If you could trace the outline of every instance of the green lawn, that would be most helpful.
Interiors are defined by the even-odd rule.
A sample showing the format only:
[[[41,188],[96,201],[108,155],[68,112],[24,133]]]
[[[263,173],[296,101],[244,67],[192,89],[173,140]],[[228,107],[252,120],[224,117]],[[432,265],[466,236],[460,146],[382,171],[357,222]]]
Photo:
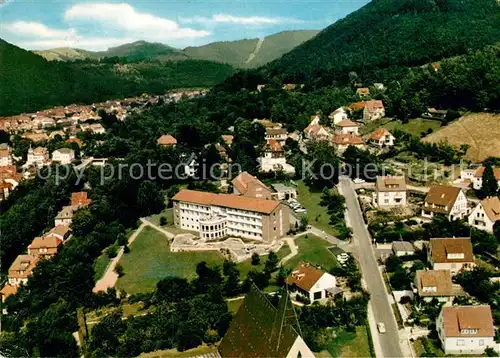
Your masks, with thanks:
[[[167,218],[167,225],[173,226],[173,210],[172,208],[168,208],[158,214],[155,214],[146,218],[148,220],[154,224],[160,226],[160,219],[162,216]]]
[[[196,266],[200,261],[205,261],[209,264],[217,264],[222,266],[223,258],[219,253],[211,251],[201,252],[188,252],[174,253],[170,251],[168,240],[163,234],[150,227],[145,227],[136,239],[130,246],[130,253],[124,255],[120,261],[124,268],[125,275],[118,280],[117,285],[118,289],[123,289],[130,294],[153,291],[158,281],[168,276],[177,276],[192,279],[196,276]]]
[[[321,191],[317,192],[311,191],[307,185],[302,181],[297,181],[297,189],[299,197],[299,201],[302,205],[307,211],[307,215],[309,222],[309,224],[330,234],[334,236],[337,234],[333,227],[329,224],[330,219],[330,215],[326,211],[325,207],[320,206],[321,196]]]
[[[370,357],[369,342],[366,327],[360,326],[356,328],[356,332],[351,332],[343,331],[337,332],[337,336],[328,343],[326,349],[332,357]]]
[[[302,236],[294,240],[299,249],[299,253],[295,256],[285,263],[285,267],[292,269],[298,266],[301,261],[306,261],[312,264],[322,266],[326,271],[338,266],[338,263],[335,257],[328,248],[333,245],[327,241],[312,235],[308,235],[308,237]]]
[[[416,119],[409,120],[409,122],[405,124],[402,124],[401,121],[392,121],[382,126],[386,128],[391,131],[391,130],[398,129],[406,132],[412,135],[420,137],[421,133],[423,132],[427,133],[428,130],[431,129],[435,131],[441,128],[441,122],[435,120],[431,120],[427,119],[418,118]]]
[[[96,260],[94,264],[94,278],[96,281],[100,279],[104,274],[110,262],[110,260],[107,255],[106,253],[102,253]]]

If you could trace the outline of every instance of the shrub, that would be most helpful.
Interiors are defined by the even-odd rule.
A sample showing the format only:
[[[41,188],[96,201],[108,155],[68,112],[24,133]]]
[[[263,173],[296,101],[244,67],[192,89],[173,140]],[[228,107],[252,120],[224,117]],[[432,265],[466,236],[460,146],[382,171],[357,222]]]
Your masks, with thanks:
[[[167,221],[166,217],[162,216],[161,218],[160,216],[160,221],[159,221],[161,226],[163,226],[167,225],[168,221]]]
[[[260,264],[260,257],[255,251],[252,255],[251,260],[251,264],[254,266],[256,266]]]
[[[106,249],[106,253],[108,257],[109,258],[111,259],[117,256],[118,252],[118,247],[115,245],[113,245]]]
[[[400,300],[401,305],[402,304],[406,304],[411,302],[411,298],[408,296],[402,296]]]
[[[295,298],[296,301],[301,302],[307,305],[311,303],[310,299],[307,297],[300,294],[297,294]]]
[[[128,245],[125,245],[124,248],[124,253],[126,254],[130,252],[130,249]]]
[[[124,274],[124,270],[123,266],[119,263],[117,263],[114,269],[114,272],[120,277],[122,277]]]

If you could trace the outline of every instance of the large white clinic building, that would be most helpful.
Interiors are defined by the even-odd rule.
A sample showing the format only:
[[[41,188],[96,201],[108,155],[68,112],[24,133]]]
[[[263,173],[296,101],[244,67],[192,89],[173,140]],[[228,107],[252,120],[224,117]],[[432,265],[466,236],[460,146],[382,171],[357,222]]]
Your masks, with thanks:
[[[189,190],[181,190],[171,199],[174,203],[174,221],[176,226],[182,229],[198,232],[201,239],[210,240],[215,240],[229,236],[239,237],[267,242],[271,242],[287,234],[290,228],[288,207],[282,205],[279,201],[253,198],[226,194],[218,194]]]

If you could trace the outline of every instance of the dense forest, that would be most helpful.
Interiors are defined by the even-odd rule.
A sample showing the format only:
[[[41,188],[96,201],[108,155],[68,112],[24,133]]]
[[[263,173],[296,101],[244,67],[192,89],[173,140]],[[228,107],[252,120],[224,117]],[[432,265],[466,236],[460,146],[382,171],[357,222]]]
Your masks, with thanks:
[[[191,60],[168,62],[157,61],[126,63],[111,60],[99,62],[89,61],[78,61],[70,63],[58,62],[49,62],[37,55],[0,40],[0,50],[1,56],[0,77],[2,81],[0,88],[0,115],[9,115],[38,110],[52,106],[79,103],[85,104],[147,93],[162,93],[173,88],[210,87],[222,81],[235,71],[231,66],[214,62]]]
[[[482,48],[486,45],[494,43],[500,39],[500,7],[496,0],[374,0],[364,7],[332,25],[313,38],[277,60],[264,67],[263,73],[270,77],[276,76],[287,82],[312,84],[319,87],[337,83],[341,84],[359,78],[363,81],[378,82],[396,78],[405,72],[405,68],[421,65]]]

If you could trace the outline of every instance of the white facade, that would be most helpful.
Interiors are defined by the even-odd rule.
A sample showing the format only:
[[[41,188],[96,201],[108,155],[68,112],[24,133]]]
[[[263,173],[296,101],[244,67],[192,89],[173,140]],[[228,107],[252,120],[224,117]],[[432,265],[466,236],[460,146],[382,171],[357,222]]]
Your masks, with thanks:
[[[479,190],[481,189],[483,184],[483,179],[481,175],[480,177],[474,176],[472,179],[472,183],[473,187],[475,190]],[[500,180],[497,181],[499,188],[500,186]]]
[[[376,145],[380,147],[389,146],[394,146],[395,142],[395,137],[390,133],[388,132],[384,134],[377,140],[373,139],[370,140],[371,143]]]
[[[490,219],[486,213],[482,203],[479,203],[472,211],[468,219],[469,225],[470,225],[478,229],[486,231],[493,234],[493,229],[495,222]]]
[[[286,356],[286,358],[295,358],[299,357],[306,358],[314,358],[315,356],[314,354],[309,348],[304,341],[300,335],[298,335],[294,343]]]
[[[47,149],[42,147],[39,147],[33,150],[31,147],[28,151],[27,158],[25,165],[26,166],[32,166],[30,165],[42,166],[47,165],[49,162],[49,157]]]
[[[406,191],[399,191],[385,192],[379,191],[376,193],[377,197],[377,203],[380,208],[387,208],[401,206],[407,206],[407,195]]]
[[[461,189],[460,192],[457,197],[457,198],[453,204],[449,214],[447,214],[448,219],[451,220],[463,219],[465,217],[469,214],[469,209],[467,198],[463,191]],[[435,207],[431,205],[425,205],[428,203],[424,203],[424,206],[422,210],[421,216],[425,218],[434,218],[435,212],[428,210]],[[448,207],[443,208],[448,212]]]
[[[454,354],[467,355],[482,355],[487,347],[495,348],[496,344],[493,336],[477,336],[478,330],[474,329],[462,329],[460,336],[456,337],[455,336],[451,337],[446,336],[446,331],[444,326],[443,311],[442,309],[441,312],[436,321],[436,329],[441,342],[442,347],[446,355]]]
[[[198,164],[195,159],[190,159],[192,160],[184,164],[184,171],[185,175],[189,177],[193,177],[196,175],[197,171]]]
[[[60,148],[62,149],[55,150],[52,154],[52,160],[58,162],[63,165],[69,164],[75,159],[75,155],[74,150],[67,148]]]
[[[326,289],[336,287],[336,278],[332,275],[328,273],[324,273],[321,277],[314,285],[309,291],[309,295],[308,297],[312,303],[314,300],[322,300],[327,298]]]
[[[343,107],[340,107],[330,114],[329,118],[332,120],[334,125],[344,120],[348,120],[348,117],[347,113]]]
[[[264,156],[259,158],[260,164],[260,171],[264,172],[283,171],[284,173],[291,174],[295,173],[295,168],[292,166],[286,163],[286,159],[283,152],[277,152],[265,151]]]
[[[7,155],[0,155],[0,166],[8,166],[12,165],[12,158],[10,154],[5,154]]]

